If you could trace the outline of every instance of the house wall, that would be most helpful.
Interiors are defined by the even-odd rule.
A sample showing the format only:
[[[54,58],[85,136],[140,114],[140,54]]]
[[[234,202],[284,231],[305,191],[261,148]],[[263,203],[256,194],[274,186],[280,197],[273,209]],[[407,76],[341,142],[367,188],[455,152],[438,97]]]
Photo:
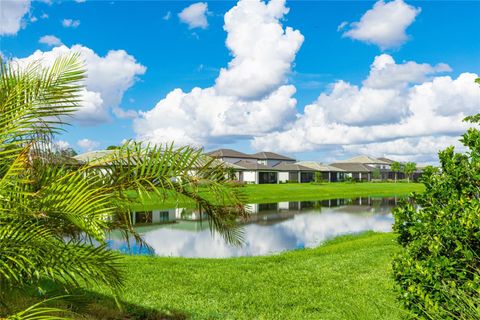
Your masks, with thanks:
[[[168,222],[177,220],[176,219],[176,214],[175,209],[170,209],[172,210],[153,210],[152,215],[152,223]]]
[[[244,171],[243,174],[243,181],[247,183],[258,183],[257,174],[257,172],[255,171]]]
[[[279,182],[287,182],[285,181],[289,180],[289,172],[279,172],[278,179],[279,177]]]
[[[289,202],[279,202],[278,205],[278,209],[281,210],[289,210]]]

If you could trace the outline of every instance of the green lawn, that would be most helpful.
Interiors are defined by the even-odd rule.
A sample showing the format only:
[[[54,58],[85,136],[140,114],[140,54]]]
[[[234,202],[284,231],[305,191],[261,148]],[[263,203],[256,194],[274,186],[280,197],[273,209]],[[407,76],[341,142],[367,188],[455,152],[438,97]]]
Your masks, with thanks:
[[[80,303],[75,302],[71,305],[80,315],[80,319],[401,319],[405,312],[396,301],[390,272],[392,256],[399,248],[395,243],[393,234],[380,234],[369,232],[361,235],[339,237],[320,247],[287,252],[273,256],[220,259],[199,259],[137,256],[124,256],[126,282],[124,291],[117,296],[124,309],[118,309],[113,294],[104,287],[86,288],[81,293]],[[366,196],[403,195],[410,192],[423,190],[423,185],[408,183],[333,183],[318,185],[308,184],[248,185],[243,188],[250,202],[272,202]],[[35,301],[21,293],[10,298],[17,307],[31,305]],[[158,200],[150,199],[145,206],[158,206]],[[166,205],[176,205],[171,200],[167,199]]]
[[[319,200],[337,198],[349,198],[365,196],[379,196],[404,195],[416,191],[423,191],[424,187],[423,184],[417,183],[339,183],[311,184],[294,184],[274,184],[248,185],[244,187],[249,202],[254,203],[261,203],[285,201],[315,200]]]
[[[361,235],[340,237],[318,248],[294,251],[268,257],[248,257],[224,259],[198,259],[151,257],[125,257],[127,279],[125,291],[118,296],[124,306],[123,312],[117,310],[110,292],[97,287],[88,293],[88,297],[97,300],[84,308],[91,317],[100,318],[171,319],[349,319],[400,319],[404,312],[396,301],[390,270],[392,256],[398,249],[392,234],[378,234],[370,232]]]
[[[348,198],[366,196],[381,196],[404,195],[416,191],[423,191],[424,187],[423,184],[417,183],[336,183],[314,184],[307,183],[303,184],[295,183],[289,184],[273,184],[247,185],[240,187],[245,193],[249,203],[262,203],[286,201],[319,200],[337,198]],[[144,199],[142,205],[135,206],[135,209],[144,209],[149,210],[163,208],[171,208],[176,206],[177,202],[173,198],[161,199],[154,196]],[[180,199],[178,205],[181,206],[190,206],[191,202]]]

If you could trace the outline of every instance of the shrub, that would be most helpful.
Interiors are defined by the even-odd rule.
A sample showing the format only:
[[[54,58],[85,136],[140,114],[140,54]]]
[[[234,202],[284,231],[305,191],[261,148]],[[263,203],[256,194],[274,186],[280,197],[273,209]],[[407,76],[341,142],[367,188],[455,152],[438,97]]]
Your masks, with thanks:
[[[394,230],[398,235],[398,241],[403,249],[395,258],[393,264],[394,277],[400,293],[400,300],[419,317],[441,319],[472,319],[471,315],[475,312],[479,312],[478,306],[480,289],[480,131],[471,127],[463,136],[461,141],[470,151],[466,153],[455,153],[454,148],[450,147],[439,153],[440,168],[430,167],[426,168],[421,179],[426,188],[424,193],[413,195],[394,210],[395,219]],[[472,122],[480,122],[480,115],[466,118]],[[476,305],[478,309],[471,309]]]

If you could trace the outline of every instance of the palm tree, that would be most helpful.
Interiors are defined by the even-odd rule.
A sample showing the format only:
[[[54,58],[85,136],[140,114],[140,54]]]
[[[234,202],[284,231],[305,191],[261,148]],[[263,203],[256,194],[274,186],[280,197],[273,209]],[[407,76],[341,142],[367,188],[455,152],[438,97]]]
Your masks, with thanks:
[[[401,169],[401,165],[400,163],[395,161],[391,165],[391,170],[394,172],[395,176],[395,182],[397,182],[397,177],[398,171],[399,173]]]
[[[82,81],[85,76],[84,68],[77,54],[56,59],[51,67],[45,68],[38,62],[22,67],[0,60],[0,302],[15,288],[36,285],[40,280],[47,279],[66,287],[95,283],[102,283],[116,290],[122,289],[122,255],[107,248],[106,235],[110,229],[121,229],[126,237],[133,237],[138,241],[143,241],[132,227],[129,208],[133,204],[153,195],[160,198],[181,197],[190,199],[207,214],[212,232],[219,232],[229,243],[241,243],[243,231],[237,226],[236,219],[247,217],[243,205],[243,196],[238,189],[229,188],[225,183],[227,168],[192,147],[160,146],[128,143],[89,163],[76,163],[59,159],[51,149],[53,136],[63,130],[67,117],[72,115],[81,104]]]
[[[407,181],[410,182],[410,178],[412,174],[416,171],[416,163],[412,162],[407,162],[404,167],[404,171],[407,177]]]

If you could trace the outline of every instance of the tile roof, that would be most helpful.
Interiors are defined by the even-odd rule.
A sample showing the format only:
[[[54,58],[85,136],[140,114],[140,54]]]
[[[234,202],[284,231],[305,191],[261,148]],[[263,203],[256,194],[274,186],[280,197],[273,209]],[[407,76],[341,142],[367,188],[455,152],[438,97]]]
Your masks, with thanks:
[[[94,150],[96,151],[91,151],[72,157],[78,161],[85,163],[92,162],[99,159],[111,154],[116,150]]]
[[[351,163],[370,164],[389,164],[388,162],[377,159],[376,158],[364,155],[360,155],[346,160],[340,160],[335,163]]]
[[[266,160],[270,159],[274,160],[278,160],[295,161],[295,159],[285,156],[276,153],[270,152],[259,152],[251,155],[254,156],[258,159]]]
[[[273,168],[277,169],[280,171],[316,171],[315,169],[305,166],[298,164],[282,162],[281,162],[273,167]]]
[[[297,162],[297,164],[311,168],[317,170],[315,171],[328,172],[342,172],[345,171],[340,168],[335,167],[328,165],[323,164],[318,162],[310,161],[299,161],[301,162]]]
[[[212,157],[219,158],[226,157],[237,158],[256,159],[258,158],[254,156],[247,154],[231,149],[219,149],[206,153],[206,154]]]
[[[359,163],[341,163],[337,162],[329,165],[335,167],[342,169],[347,172],[370,172],[375,168]]]
[[[237,166],[239,166],[245,169],[252,170],[271,171],[278,171],[278,169],[270,167],[268,167],[262,164],[256,163],[250,161],[244,160],[240,160],[240,161],[233,163]]]
[[[377,159],[385,162],[389,164],[391,164],[395,162],[397,161],[395,161],[384,157],[380,157]]]

